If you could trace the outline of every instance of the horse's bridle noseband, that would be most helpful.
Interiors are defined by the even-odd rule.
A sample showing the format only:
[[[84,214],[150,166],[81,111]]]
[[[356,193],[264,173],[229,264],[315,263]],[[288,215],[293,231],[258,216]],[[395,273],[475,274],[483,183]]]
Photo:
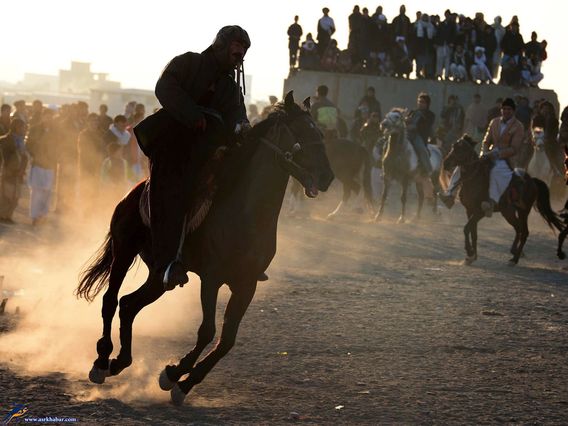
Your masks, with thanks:
[[[276,155],[283,160],[287,166],[291,168],[290,173],[294,172],[304,174],[310,174],[306,168],[297,163],[294,159],[296,155],[307,147],[311,146],[322,145],[323,147],[323,141],[321,140],[308,141],[301,144],[298,142],[294,143],[289,150],[284,150],[275,143],[266,137],[260,137],[260,141],[265,145],[275,152]],[[281,126],[290,134],[294,140],[298,140],[298,139],[285,123]]]

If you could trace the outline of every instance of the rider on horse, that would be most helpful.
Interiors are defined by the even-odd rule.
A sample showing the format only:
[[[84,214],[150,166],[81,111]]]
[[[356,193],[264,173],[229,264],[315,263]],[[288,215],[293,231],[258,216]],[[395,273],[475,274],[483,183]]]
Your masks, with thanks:
[[[513,176],[514,158],[521,146],[524,134],[524,129],[522,123],[514,117],[516,105],[512,99],[508,98],[501,103],[501,117],[494,118],[490,123],[485,135],[481,152],[482,157],[490,158],[494,163],[490,173],[489,194],[489,199],[480,204],[487,217],[491,217],[493,211],[499,200],[509,185]],[[460,168],[456,167],[452,175],[446,194],[441,195],[441,199],[448,207],[452,205],[460,183],[461,175]]]
[[[427,145],[430,138],[433,138],[433,127],[435,120],[435,114],[430,109],[431,97],[427,94],[423,92],[418,95],[417,102],[418,109],[411,111],[407,119],[407,125],[408,137],[416,152],[422,176],[429,177],[433,171],[430,161]]]
[[[149,156],[151,165],[150,186],[150,222],[155,270],[159,273],[166,290],[170,290],[189,281],[179,256],[179,252],[185,236],[188,210],[199,172],[211,156],[212,143],[211,126],[222,123],[223,134],[233,134],[249,127],[240,82],[243,60],[251,41],[246,31],[237,25],[222,27],[211,46],[201,53],[188,52],[173,58],[164,70],[157,83],[155,93],[163,108],[140,123],[134,130],[142,150]],[[217,122],[207,121],[206,116],[217,118]]]

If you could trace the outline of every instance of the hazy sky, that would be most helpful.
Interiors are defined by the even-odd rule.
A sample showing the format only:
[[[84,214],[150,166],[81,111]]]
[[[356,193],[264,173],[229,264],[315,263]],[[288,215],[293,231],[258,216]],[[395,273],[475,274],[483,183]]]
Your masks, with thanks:
[[[4,36],[0,66],[0,80],[15,82],[22,79],[24,72],[56,74],[59,68],[68,68],[71,60],[90,62],[94,72],[108,72],[110,79],[121,81],[124,88],[153,89],[163,67],[174,56],[187,51],[202,51],[210,44],[219,28],[229,24],[238,24],[245,28],[251,37],[252,45],[245,60],[245,72],[253,76],[252,93],[253,99],[265,99],[270,94],[281,96],[283,80],[288,70],[287,36],[286,31],[296,13],[305,32],[314,32],[323,6],[329,7],[337,28],[336,38],[341,48],[346,48],[348,32],[347,18],[355,4],[368,8],[372,14],[380,3],[390,23],[397,13],[401,2],[360,3],[337,0],[319,2],[311,0],[251,1],[219,0],[215,1],[165,0],[156,1],[134,0],[25,0],[27,1],[2,1],[2,28]],[[506,25],[514,14],[518,15],[523,36],[528,40],[533,29],[549,42],[548,52],[549,58],[543,66],[544,79],[540,87],[554,89],[559,95],[562,107],[568,102],[568,85],[565,81],[568,59],[563,49],[566,24],[564,16],[568,6],[550,0],[505,2],[482,0],[462,2],[454,1],[413,1],[405,1],[408,16],[413,20],[417,10],[442,15],[446,8],[472,17],[477,10],[485,13],[486,21],[493,22],[494,16],[501,15]]]

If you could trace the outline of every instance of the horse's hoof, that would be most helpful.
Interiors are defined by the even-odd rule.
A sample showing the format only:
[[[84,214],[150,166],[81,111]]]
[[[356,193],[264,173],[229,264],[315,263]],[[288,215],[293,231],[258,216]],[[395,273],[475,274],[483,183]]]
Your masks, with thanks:
[[[110,376],[110,370],[108,369],[101,369],[93,365],[93,366],[89,373],[89,380],[93,383],[99,384],[103,384],[105,382],[105,378]]]
[[[114,376],[119,374],[126,368],[131,365],[132,361],[130,360],[122,365],[119,365],[121,361],[117,358],[111,360],[109,366],[109,374],[110,376]]]
[[[331,213],[327,215],[326,220],[330,221],[335,219],[336,218],[336,214],[332,213]]]
[[[171,401],[174,406],[182,406],[186,395],[181,389],[177,383],[176,383],[170,391]]]
[[[557,256],[560,260],[564,260],[566,258],[566,254],[562,251],[560,251],[557,254]]]
[[[509,266],[513,267],[517,265],[518,261],[518,259],[513,258],[508,261],[508,266]]]
[[[159,388],[165,391],[168,391],[173,389],[177,382],[172,381],[169,377],[168,377],[166,368],[164,368],[160,374],[159,377]]]
[[[397,221],[397,224],[404,224],[405,222],[405,218],[402,216],[400,216]]]
[[[477,260],[477,256],[475,255],[471,256],[467,256],[464,260],[463,264],[467,266],[471,265],[475,261]]]

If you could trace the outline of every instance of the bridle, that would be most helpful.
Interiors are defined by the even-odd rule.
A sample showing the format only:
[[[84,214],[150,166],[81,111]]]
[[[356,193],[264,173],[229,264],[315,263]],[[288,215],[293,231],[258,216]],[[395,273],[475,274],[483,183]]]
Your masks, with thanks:
[[[324,144],[322,139],[318,140],[312,140],[299,143],[299,137],[294,134],[286,124],[278,120],[274,126],[278,126],[277,140],[280,140],[281,130],[289,134],[295,142],[292,146],[287,149],[283,149],[275,142],[268,137],[260,137],[259,140],[266,146],[272,150],[280,161],[280,164],[284,164],[286,171],[291,174],[295,174],[310,175],[311,173],[304,167],[297,163],[295,156],[310,146],[323,146]]]

